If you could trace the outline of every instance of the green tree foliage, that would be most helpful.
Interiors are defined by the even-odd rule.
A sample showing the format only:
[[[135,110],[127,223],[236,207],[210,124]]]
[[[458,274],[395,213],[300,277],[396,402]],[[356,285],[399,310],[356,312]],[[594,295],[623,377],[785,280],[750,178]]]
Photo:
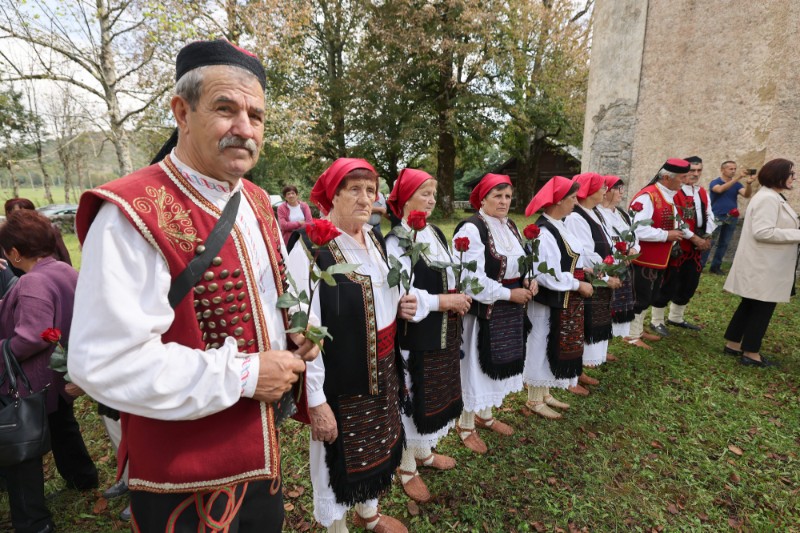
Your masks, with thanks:
[[[0,165],[8,170],[10,178],[13,197],[18,197],[19,183],[14,170],[15,159],[19,158],[23,152],[23,146],[27,139],[29,128],[30,114],[25,108],[22,102],[22,94],[10,87],[0,91]]]

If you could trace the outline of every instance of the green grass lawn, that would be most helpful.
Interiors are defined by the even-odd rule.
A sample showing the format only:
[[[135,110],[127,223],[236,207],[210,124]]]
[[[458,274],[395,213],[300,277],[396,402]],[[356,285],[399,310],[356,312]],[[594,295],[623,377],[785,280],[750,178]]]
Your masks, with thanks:
[[[523,392],[510,396],[497,416],[518,429],[512,438],[481,433],[491,449],[486,456],[476,456],[462,446],[453,432],[440,444],[439,451],[457,458],[457,469],[445,472],[421,472],[435,498],[420,506],[409,503],[397,482],[381,502],[382,512],[398,518],[414,532],[467,531],[682,531],[693,530],[800,531],[800,465],[797,454],[800,443],[800,348],[798,342],[800,307],[797,300],[778,306],[763,349],[781,363],[781,368],[759,369],[741,367],[735,358],[722,354],[722,334],[739,299],[722,291],[723,277],[704,274],[698,292],[687,310],[687,319],[705,326],[701,334],[671,328],[671,335],[646,352],[614,341],[610,350],[621,359],[590,372],[602,382],[585,398],[556,393],[573,406],[560,422],[527,416]],[[115,519],[126,502],[102,500],[99,491],[86,493],[62,490],[64,485],[48,457],[46,491],[53,495],[48,502],[61,532],[127,531],[128,526]],[[308,475],[307,428],[291,420],[281,430],[287,532],[323,531],[313,520],[312,491]],[[115,463],[112,450],[90,400],[82,398],[76,404],[87,444],[100,469],[103,488],[113,483]],[[7,498],[0,494],[0,530],[8,530]],[[77,264],[80,256],[72,235],[66,238]],[[443,223],[439,224],[449,236],[455,223]]]

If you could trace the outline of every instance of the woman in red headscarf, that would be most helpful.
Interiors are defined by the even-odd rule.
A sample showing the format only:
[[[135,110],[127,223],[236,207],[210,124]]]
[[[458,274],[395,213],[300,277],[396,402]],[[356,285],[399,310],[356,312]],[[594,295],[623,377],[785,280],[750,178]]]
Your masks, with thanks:
[[[591,266],[579,252],[581,241],[564,226],[563,220],[574,208],[579,185],[565,177],[555,176],[535,195],[526,209],[526,216],[532,216],[541,211],[536,223],[540,227],[538,258],[557,274],[553,275],[543,273],[538,276],[539,290],[527,312],[533,326],[528,338],[523,379],[528,392],[527,407],[534,413],[547,419],[557,419],[563,416],[552,408],[566,409],[570,406],[555,399],[550,393],[550,388],[568,388],[577,384],[577,380],[582,371],[582,360],[584,345],[584,298],[590,298],[594,289],[584,278],[583,268]]]
[[[332,532],[346,531],[346,513],[352,505],[356,509],[355,523],[361,527],[393,533],[408,531],[397,519],[378,514],[377,497],[389,488],[402,454],[404,435],[400,416],[401,394],[399,359],[394,353],[396,318],[411,319],[416,313],[416,298],[412,295],[400,296],[397,288],[388,286],[389,268],[383,243],[368,223],[378,187],[378,179],[374,168],[362,159],[340,158],[317,179],[310,198],[334,226],[315,220],[294,234],[302,237],[289,254],[288,267],[298,287],[307,287],[311,256],[321,270],[342,263],[359,265],[354,273],[334,274],[336,286],[320,283],[311,305],[310,316],[317,316],[332,338],[326,339],[322,356],[307,365],[307,392],[311,427],[310,462],[315,519]]]
[[[522,389],[522,373],[525,356],[525,341],[530,327],[525,310],[536,289],[535,281],[530,289],[522,286],[517,259],[526,254],[515,224],[508,216],[513,194],[510,178],[506,175],[486,174],[470,194],[471,205],[477,210],[476,214],[459,223],[453,240],[455,248],[460,239],[468,238],[470,248],[462,255],[465,262],[476,261],[477,269],[474,275],[484,289],[473,295],[473,303],[465,319],[461,345],[465,355],[461,362],[461,377],[464,408],[457,426],[460,438],[469,449],[480,454],[487,452],[486,443],[478,436],[476,428],[484,428],[506,436],[513,434],[513,428],[493,417],[491,408],[500,406],[507,395]]]
[[[454,424],[462,409],[460,373],[460,317],[468,311],[472,301],[470,295],[455,293],[455,277],[451,268],[435,265],[453,263],[444,234],[434,225],[426,223],[425,227],[416,233],[416,242],[428,244],[428,251],[422,254],[413,269],[413,283],[410,292],[417,297],[417,314],[409,321],[399,320],[398,340],[404,362],[405,385],[411,393],[402,417],[406,435],[406,445],[398,472],[406,495],[419,502],[430,500],[430,493],[417,471],[417,465],[443,470],[455,468],[455,459],[435,453],[431,450]],[[398,176],[388,200],[389,207],[396,218],[396,223],[386,239],[389,255],[398,258],[405,272],[411,275],[411,261],[397,234],[412,230],[408,220],[410,212],[422,212],[430,216],[436,204],[437,181],[425,171],[405,168]]]
[[[596,207],[604,220],[605,228],[615,244],[622,242],[620,235],[625,231],[629,231],[631,226],[631,220],[629,215],[624,209],[619,207],[624,193],[624,182],[617,176],[609,175],[604,177],[607,189],[601,204]],[[634,303],[632,283],[632,276],[628,266],[628,274],[622,281],[622,286],[614,292],[611,305],[612,321],[612,332],[614,337],[627,337],[630,330],[630,324],[634,317],[633,307]],[[639,253],[636,241],[633,246],[629,247],[625,252],[629,255],[633,255]]]
[[[600,204],[606,191],[605,179],[600,175],[595,173],[578,174],[573,179],[580,187],[577,193],[578,203],[565,219],[565,226],[581,241],[581,249],[577,251],[593,265],[603,264],[604,259],[613,254],[613,246],[611,238],[604,226],[602,216],[594,208]],[[606,277],[602,278],[609,286],[595,288],[591,300],[585,301],[585,343],[583,359],[583,367],[596,367],[606,362],[608,343],[612,336],[611,305],[612,290],[622,286],[618,277]],[[570,390],[583,395],[588,394],[588,389],[580,385],[599,385],[598,380],[583,373],[579,378],[579,385]]]

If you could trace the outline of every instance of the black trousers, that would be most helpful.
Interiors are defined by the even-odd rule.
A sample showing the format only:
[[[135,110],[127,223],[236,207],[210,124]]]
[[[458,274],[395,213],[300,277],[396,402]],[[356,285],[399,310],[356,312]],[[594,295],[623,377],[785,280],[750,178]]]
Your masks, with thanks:
[[[671,301],[678,305],[687,305],[694,294],[699,284],[701,273],[698,263],[692,259],[688,259],[682,263],[679,267],[669,267],[665,272],[661,287],[657,295],[652,302],[653,307],[663,308]]]
[[[660,291],[665,270],[639,266],[640,265],[632,265],[632,273],[633,289],[635,301],[634,306],[634,313],[638,314],[646,310],[658,296]]]
[[[53,453],[57,469],[69,488],[90,489],[98,486],[98,473],[83,441],[78,423],[75,419],[72,405],[59,396],[58,407],[56,411],[48,415]],[[43,458],[39,457],[5,469],[9,496],[9,503],[13,527],[17,533],[36,533],[53,521],[45,503],[43,463]]]
[[[759,352],[770,321],[776,306],[776,302],[765,302],[743,297],[728,326],[724,336],[726,340],[734,342],[741,342],[741,347],[743,351],[755,353]]]
[[[231,533],[281,533],[284,519],[283,497],[280,477],[273,481],[258,481],[234,485],[225,489],[192,493],[160,494],[133,490],[130,495],[132,518],[131,524],[133,532],[152,533],[179,533],[216,532],[224,529]]]

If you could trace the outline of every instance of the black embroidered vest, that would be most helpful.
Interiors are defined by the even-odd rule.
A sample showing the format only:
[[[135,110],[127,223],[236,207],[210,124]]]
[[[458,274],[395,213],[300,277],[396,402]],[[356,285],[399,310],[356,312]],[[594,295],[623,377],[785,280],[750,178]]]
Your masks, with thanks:
[[[561,235],[552,222],[542,215],[536,222],[539,227],[547,230],[554,236],[560,252],[560,261],[559,272],[565,272],[574,273],[577,262],[579,258],[579,254],[570,249]],[[566,297],[569,291],[556,291],[540,285],[537,293],[534,297],[534,301],[552,308],[564,309],[567,305]]]

